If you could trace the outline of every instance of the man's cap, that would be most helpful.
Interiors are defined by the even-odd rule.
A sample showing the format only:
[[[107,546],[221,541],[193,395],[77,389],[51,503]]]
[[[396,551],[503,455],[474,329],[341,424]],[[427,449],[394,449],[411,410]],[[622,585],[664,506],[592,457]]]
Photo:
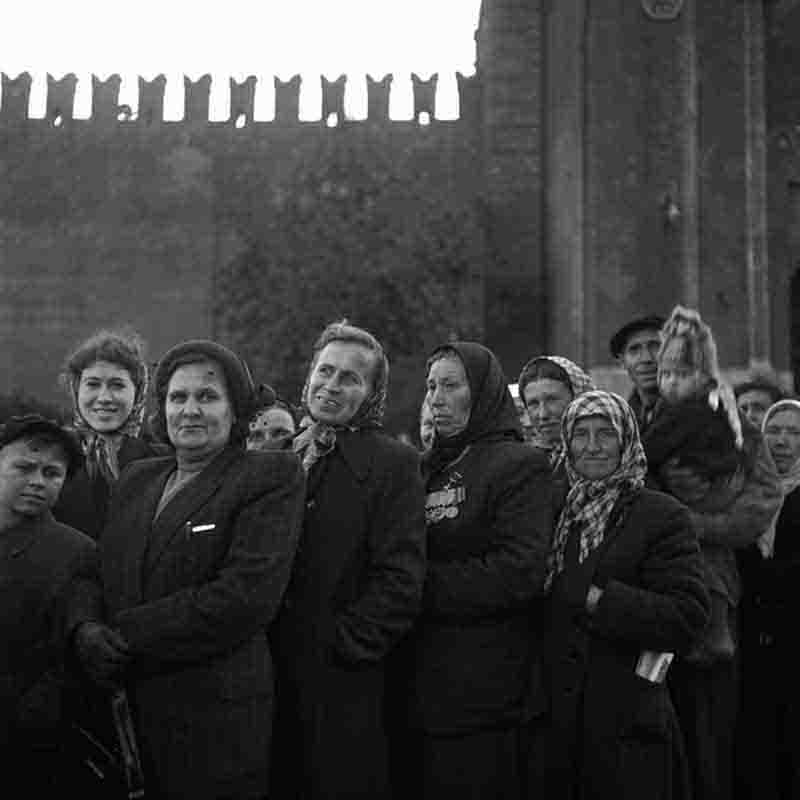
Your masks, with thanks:
[[[68,458],[67,474],[71,475],[80,465],[83,457],[83,452],[77,436],[54,420],[45,417],[39,414],[27,414],[19,416],[12,416],[4,424],[0,425],[0,448],[24,437],[31,437],[37,434],[44,434],[53,438],[61,444]]]
[[[665,318],[659,315],[647,315],[630,321],[620,328],[610,339],[610,349],[611,353],[614,358],[619,358],[624,350],[628,340],[632,335],[644,330],[660,330],[663,326],[665,322]]]

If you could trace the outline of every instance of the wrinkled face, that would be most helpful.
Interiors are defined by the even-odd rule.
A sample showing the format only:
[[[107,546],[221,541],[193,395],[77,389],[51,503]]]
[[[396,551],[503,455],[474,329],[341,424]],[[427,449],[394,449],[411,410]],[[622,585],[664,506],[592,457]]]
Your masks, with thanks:
[[[435,426],[432,412],[427,403],[423,403],[420,414],[420,430],[419,432],[420,440],[423,450],[427,450],[432,446],[435,430]]]
[[[471,410],[471,393],[465,369],[460,359],[448,356],[436,360],[430,367],[427,379],[427,391],[425,401],[430,408],[436,432],[443,437],[455,436],[466,428],[469,421]]]
[[[0,509],[6,516],[17,517],[36,517],[52,507],[57,500],[67,474],[68,456],[59,444],[40,444],[35,441],[27,441],[19,439],[8,444],[0,450]]]
[[[674,345],[669,343],[662,356],[658,371],[658,383],[660,396],[668,402],[675,402],[700,396],[707,385],[707,379],[700,371],[686,364],[680,357],[680,345],[676,340]]]
[[[196,458],[218,451],[228,443],[234,418],[233,410],[229,397],[224,373],[220,365],[213,361],[203,361],[178,367],[171,377],[167,388],[165,411],[168,437],[178,453],[184,453]]]
[[[136,389],[129,372],[124,367],[105,361],[98,361],[82,370],[78,386],[78,409],[81,416],[92,429],[101,433],[112,433],[122,427],[127,420],[134,406]]]
[[[249,425],[249,431],[247,441],[247,450],[266,450],[282,448],[287,439],[295,433],[295,424],[291,415],[285,408],[275,407],[264,410],[256,415]]]
[[[767,411],[772,404],[772,398],[769,392],[759,389],[754,389],[741,393],[737,399],[737,405],[741,413],[752,423],[760,429]]]
[[[779,473],[784,474],[790,471],[800,456],[800,412],[792,409],[785,409],[772,414],[764,430],[764,437]]]
[[[636,388],[645,393],[654,393],[658,387],[657,357],[661,342],[659,329],[646,329],[635,332],[629,337],[621,354],[620,361]]]
[[[590,480],[600,480],[609,476],[619,467],[621,459],[621,445],[616,431],[607,417],[600,415],[594,415],[581,418],[574,425],[569,445],[572,464],[580,475]]]
[[[335,425],[344,425],[350,422],[373,389],[373,381],[374,355],[369,349],[357,343],[344,341],[332,341],[320,351],[309,379],[306,402],[311,415],[315,420]]]
[[[560,443],[561,429],[561,420],[565,410],[573,398],[571,388],[561,381],[548,378],[539,378],[526,384],[523,394],[530,421],[534,444],[549,449],[556,447]]]

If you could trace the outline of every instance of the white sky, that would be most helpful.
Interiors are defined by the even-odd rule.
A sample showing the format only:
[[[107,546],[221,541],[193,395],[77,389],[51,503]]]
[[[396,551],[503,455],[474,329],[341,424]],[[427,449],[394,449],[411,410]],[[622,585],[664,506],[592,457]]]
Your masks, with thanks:
[[[411,71],[423,77],[439,72],[436,117],[449,119],[457,115],[456,71],[473,74],[475,57],[474,35],[481,0],[226,0],[138,0],[134,3],[93,0],[30,0],[6,4],[0,29],[0,70],[13,78],[25,70],[34,76],[31,103],[32,116],[44,115],[46,72],[58,78],[71,71],[78,76],[75,117],[90,116],[92,72],[102,78],[117,72],[124,78],[120,100],[136,107],[138,74],[149,80],[161,72],[167,76],[165,119],[181,119],[183,111],[183,75],[196,79],[204,73],[212,74],[211,119],[228,119],[228,77],[240,80],[251,74],[257,75],[256,119],[272,118],[273,74],[285,79],[296,73],[302,74],[301,119],[320,119],[319,74],[334,78],[345,72],[348,76],[346,108],[355,119],[366,115],[365,73],[378,78],[389,72],[395,73],[390,110],[392,118],[411,117]]]

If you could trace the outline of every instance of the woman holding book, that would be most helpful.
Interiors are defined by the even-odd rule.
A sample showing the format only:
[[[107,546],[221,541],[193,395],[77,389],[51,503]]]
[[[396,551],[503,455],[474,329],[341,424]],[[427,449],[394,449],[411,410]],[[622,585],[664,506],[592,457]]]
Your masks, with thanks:
[[[623,398],[611,393],[590,390],[571,402],[562,419],[562,435],[570,489],[555,531],[548,573],[549,594],[545,620],[545,680],[549,697],[549,712],[534,727],[534,746],[531,752],[532,781],[545,781],[547,798],[579,799],[618,797],[682,798],[689,795],[688,777],[680,731],[663,677],[672,654],[689,649],[708,621],[709,606],[699,549],[686,509],[673,498],[644,488],[647,465],[633,412]]]

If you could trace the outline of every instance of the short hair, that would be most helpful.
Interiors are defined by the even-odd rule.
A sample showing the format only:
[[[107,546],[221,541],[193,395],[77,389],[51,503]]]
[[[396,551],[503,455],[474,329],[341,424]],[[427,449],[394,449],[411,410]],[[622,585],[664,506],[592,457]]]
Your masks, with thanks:
[[[379,387],[387,387],[389,375],[389,364],[384,348],[375,336],[365,329],[350,324],[345,317],[342,320],[329,324],[322,332],[314,343],[311,366],[312,371],[322,350],[329,344],[336,341],[360,345],[373,354],[373,371],[372,378],[374,391]]]
[[[748,392],[755,391],[761,391],[769,395],[773,404],[784,398],[784,392],[778,384],[767,377],[755,377],[734,386],[734,394],[737,399],[742,395]]]
[[[135,387],[135,397],[138,402],[143,396],[147,386],[147,365],[145,359],[145,344],[140,335],[132,328],[125,327],[117,329],[100,329],[83,341],[69,353],[63,365],[61,376],[62,383],[67,390],[75,394],[83,371],[98,361],[105,361],[119,366],[127,370]]]

